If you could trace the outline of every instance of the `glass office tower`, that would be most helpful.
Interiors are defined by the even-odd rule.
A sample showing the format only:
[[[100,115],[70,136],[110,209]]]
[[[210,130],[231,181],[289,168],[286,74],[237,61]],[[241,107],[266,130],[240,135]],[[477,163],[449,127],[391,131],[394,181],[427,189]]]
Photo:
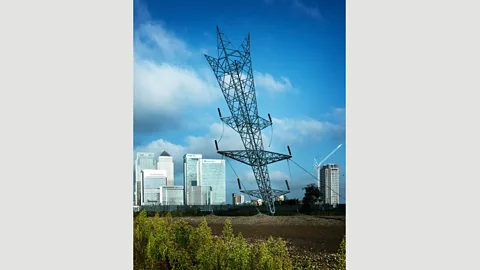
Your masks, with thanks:
[[[201,159],[201,174],[200,185],[204,187],[209,187],[211,192],[209,203],[213,205],[221,205],[226,204],[226,175],[225,160],[221,159]]]
[[[140,173],[142,173],[142,193],[141,205],[157,205],[161,204],[161,187],[166,186],[167,184],[167,175],[166,171],[162,170],[144,170]]]
[[[154,157],[154,153],[152,153],[138,152],[136,156],[135,165],[135,201],[136,205],[141,205],[142,197],[141,199],[142,187],[141,182],[142,176],[141,174],[142,170],[151,170],[156,169],[155,159]]]
[[[184,157],[184,201],[185,205],[192,205],[191,197],[192,187],[199,186],[200,178],[200,163],[203,155],[197,154],[185,154]]]

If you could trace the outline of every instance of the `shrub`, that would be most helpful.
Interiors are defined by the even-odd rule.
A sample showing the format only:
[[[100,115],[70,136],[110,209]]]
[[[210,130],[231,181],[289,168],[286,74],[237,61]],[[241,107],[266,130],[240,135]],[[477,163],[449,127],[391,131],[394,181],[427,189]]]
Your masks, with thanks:
[[[216,266],[220,269],[226,269],[239,270],[248,269],[248,267],[250,256],[250,250],[246,242],[241,233],[239,233],[237,237],[235,237],[231,223],[230,219],[227,218],[225,222],[224,228],[222,232],[222,236],[215,242],[216,246],[217,262]]]
[[[345,235],[340,245],[338,252],[337,251],[338,259],[337,264],[335,269],[338,270],[345,270],[346,268],[346,240]]]
[[[158,213],[152,218],[148,218],[146,211],[141,211],[134,220],[134,269],[197,269],[201,270],[220,269],[238,270],[249,269],[293,269],[285,243],[282,239],[274,239],[270,237],[267,242],[262,242],[249,247],[241,232],[235,237],[230,219],[226,220],[221,236],[214,240],[210,229],[204,216],[198,227],[194,228],[183,220],[174,222],[169,211],[162,218]]]

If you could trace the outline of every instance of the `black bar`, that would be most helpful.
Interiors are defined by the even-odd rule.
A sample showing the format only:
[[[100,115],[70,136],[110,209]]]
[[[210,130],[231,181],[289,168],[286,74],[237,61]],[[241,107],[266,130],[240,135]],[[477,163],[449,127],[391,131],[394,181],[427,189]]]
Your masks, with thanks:
[[[215,140],[215,144],[217,152],[219,150],[217,140]]]
[[[222,117],[220,109],[221,108],[217,108],[220,118],[222,118]]]
[[[290,148],[291,147],[287,146],[290,157],[292,155],[291,152]]]
[[[237,178],[238,185],[240,190],[243,189],[241,187],[240,180],[241,179]]]
[[[268,115],[269,119],[271,124],[272,124],[272,119],[269,113]]]
[[[286,185],[288,190],[290,190],[290,188],[287,180],[285,180]]]

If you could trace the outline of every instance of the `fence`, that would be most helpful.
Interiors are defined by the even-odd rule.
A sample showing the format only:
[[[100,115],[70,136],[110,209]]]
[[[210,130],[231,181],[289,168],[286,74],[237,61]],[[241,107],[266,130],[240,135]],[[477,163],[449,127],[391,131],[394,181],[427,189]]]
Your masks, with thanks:
[[[258,212],[267,213],[269,209],[264,205],[260,206],[248,205],[174,205],[146,205],[138,208],[137,212],[145,209],[149,215],[153,215],[156,213],[161,213],[170,212],[175,216],[195,216],[211,214],[222,216],[249,216],[258,214]],[[275,205],[276,215],[294,215],[300,212],[302,205],[292,205],[284,204],[284,205]],[[345,215],[345,204],[342,205],[338,205],[337,208],[330,208],[316,209],[312,211],[312,214],[321,215]]]

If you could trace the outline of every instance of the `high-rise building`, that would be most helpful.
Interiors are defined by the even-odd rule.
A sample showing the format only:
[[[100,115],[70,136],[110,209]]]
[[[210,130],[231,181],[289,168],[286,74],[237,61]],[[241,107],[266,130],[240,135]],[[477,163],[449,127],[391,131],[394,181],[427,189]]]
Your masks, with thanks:
[[[211,193],[211,199],[210,204],[215,205],[221,205],[226,204],[226,175],[225,160],[221,159],[202,159],[200,169],[201,173],[200,182],[200,186],[206,187],[210,187]]]
[[[167,184],[167,174],[165,170],[141,170],[142,177],[141,184],[142,189],[141,190],[141,205],[160,205],[162,202],[162,192],[161,187],[165,187]]]
[[[234,206],[238,205],[240,200],[239,195],[240,194],[232,193],[232,203]]]
[[[185,205],[192,205],[192,201],[190,199],[191,192],[194,192],[191,187],[199,186],[200,178],[201,177],[200,170],[201,165],[200,164],[203,155],[197,154],[185,154],[184,157],[184,201]]]
[[[135,165],[135,205],[141,205],[142,198],[141,197],[141,192],[142,188],[141,181],[142,177],[141,172],[143,170],[152,170],[156,169],[156,166],[154,157],[154,153],[152,153],[138,152],[136,156]]]
[[[244,200],[244,195],[242,194],[232,193],[232,202],[234,206],[239,205],[246,203],[245,198]]]
[[[158,170],[164,170],[166,171],[167,181],[167,186],[173,186],[174,184],[174,162],[172,156],[170,156],[170,154],[165,151],[163,151],[159,156],[158,158],[157,167]]]
[[[226,204],[225,165],[225,161],[220,159],[202,159],[202,155],[198,154],[186,154],[184,157],[184,185],[185,191],[184,200],[186,205],[219,205]]]
[[[320,172],[320,189],[322,196],[322,203],[334,206],[335,208],[339,203],[339,166],[336,164],[326,164],[321,167]]]

